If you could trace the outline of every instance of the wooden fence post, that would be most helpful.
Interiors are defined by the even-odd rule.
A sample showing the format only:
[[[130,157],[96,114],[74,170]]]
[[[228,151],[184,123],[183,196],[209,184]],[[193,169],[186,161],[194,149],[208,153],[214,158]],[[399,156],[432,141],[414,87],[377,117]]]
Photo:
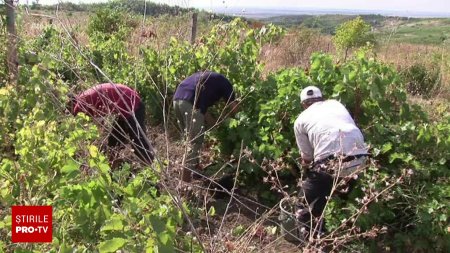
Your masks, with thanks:
[[[197,19],[198,13],[194,12],[192,15],[192,20],[191,37],[191,44],[194,44],[195,42],[197,30]]]
[[[18,67],[17,44],[17,35],[15,23],[15,13],[14,0],[5,0],[6,7],[7,29],[8,43],[7,62],[9,74],[9,79],[10,83],[15,84],[17,83],[18,73]]]

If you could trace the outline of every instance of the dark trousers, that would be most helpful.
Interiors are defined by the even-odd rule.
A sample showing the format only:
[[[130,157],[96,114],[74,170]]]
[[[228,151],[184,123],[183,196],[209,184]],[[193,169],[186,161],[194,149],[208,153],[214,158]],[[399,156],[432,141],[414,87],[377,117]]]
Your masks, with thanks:
[[[307,207],[303,207],[303,210],[299,214],[298,220],[303,226],[315,229],[315,223],[311,224],[311,213],[314,218],[318,218],[321,216],[331,192],[333,184],[333,177],[327,173],[323,172],[308,171],[305,176],[305,178],[301,185],[301,190],[300,195],[305,197],[306,203]],[[323,226],[319,226],[319,230],[323,230]]]
[[[311,213],[308,211],[301,212],[299,219],[300,223],[310,227],[311,215],[312,214],[314,218],[319,218],[322,214],[327,202],[330,198],[330,197],[334,182],[334,178],[329,174],[325,172],[319,171],[308,171],[306,174],[305,179],[302,183],[302,192],[299,194],[304,194],[305,199],[311,210]],[[342,188],[341,183],[345,183],[339,181],[336,189],[337,190],[333,193],[343,199],[347,199],[348,195],[356,184],[356,180],[352,179],[348,181],[342,186],[346,188],[345,192],[339,190]],[[322,230],[324,230],[324,223],[322,223]]]
[[[131,141],[131,144],[136,154],[140,159],[149,164],[153,161],[154,157],[153,153],[150,149],[151,146],[146,136],[145,129],[145,108],[144,103],[140,102],[134,112],[135,117],[131,116],[127,118],[119,117],[115,123],[111,132],[108,138],[108,147],[115,147],[121,144],[125,144]]]

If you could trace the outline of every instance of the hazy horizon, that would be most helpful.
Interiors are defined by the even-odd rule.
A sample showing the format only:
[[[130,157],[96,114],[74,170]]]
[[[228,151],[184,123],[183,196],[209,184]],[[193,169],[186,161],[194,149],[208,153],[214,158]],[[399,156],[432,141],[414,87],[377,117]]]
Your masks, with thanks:
[[[310,13],[331,14],[376,14],[392,16],[421,17],[429,17],[450,18],[450,0],[370,0],[343,0],[339,1],[331,0],[318,0],[314,1],[294,0],[272,0],[268,1],[260,0],[160,0],[154,0],[155,3],[164,3],[170,5],[177,5],[183,7],[190,7],[202,9],[208,11],[243,16],[248,16],[258,12],[265,11],[265,15],[271,15],[273,16],[303,14],[306,12]],[[67,2],[80,3],[85,3],[108,2],[107,0],[70,0]],[[68,1],[48,0],[39,0],[39,4],[54,4]],[[20,4],[32,4],[35,0],[20,0]]]
[[[380,15],[387,16],[418,17],[427,18],[425,17],[434,18],[450,18],[450,13],[442,12],[410,11],[402,11],[380,10],[365,10],[343,9],[332,9],[312,8],[298,9],[272,8],[245,7],[241,8],[235,7],[229,8],[219,8],[215,10],[215,12],[230,15],[242,16],[250,18],[273,17],[279,16],[298,15],[304,15],[308,14],[313,15],[324,15],[328,14],[345,15]]]

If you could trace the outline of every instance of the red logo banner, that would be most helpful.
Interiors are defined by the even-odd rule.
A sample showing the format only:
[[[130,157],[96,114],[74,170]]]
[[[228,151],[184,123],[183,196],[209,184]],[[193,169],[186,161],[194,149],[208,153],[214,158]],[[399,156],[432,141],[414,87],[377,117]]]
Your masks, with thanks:
[[[27,242],[52,242],[52,206],[12,206],[12,243]]]

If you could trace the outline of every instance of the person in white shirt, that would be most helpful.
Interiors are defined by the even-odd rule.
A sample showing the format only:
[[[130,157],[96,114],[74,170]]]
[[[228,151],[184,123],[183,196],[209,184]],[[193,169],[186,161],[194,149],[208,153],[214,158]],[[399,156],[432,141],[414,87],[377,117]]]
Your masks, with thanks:
[[[341,103],[335,100],[324,100],[320,89],[314,86],[310,86],[303,89],[300,95],[302,105],[304,110],[297,118],[294,125],[294,130],[297,144],[300,151],[302,162],[302,168],[306,168],[304,176],[304,180],[301,184],[303,194],[311,212],[304,212],[299,219],[302,222],[309,225],[311,219],[310,214],[317,218],[321,217],[324,208],[329,197],[332,193],[333,184],[336,182],[334,178],[345,179],[345,187],[342,186],[341,197],[346,198],[347,194],[354,186],[356,174],[366,163],[368,153],[368,149],[366,145],[362,134],[347,110]]]

